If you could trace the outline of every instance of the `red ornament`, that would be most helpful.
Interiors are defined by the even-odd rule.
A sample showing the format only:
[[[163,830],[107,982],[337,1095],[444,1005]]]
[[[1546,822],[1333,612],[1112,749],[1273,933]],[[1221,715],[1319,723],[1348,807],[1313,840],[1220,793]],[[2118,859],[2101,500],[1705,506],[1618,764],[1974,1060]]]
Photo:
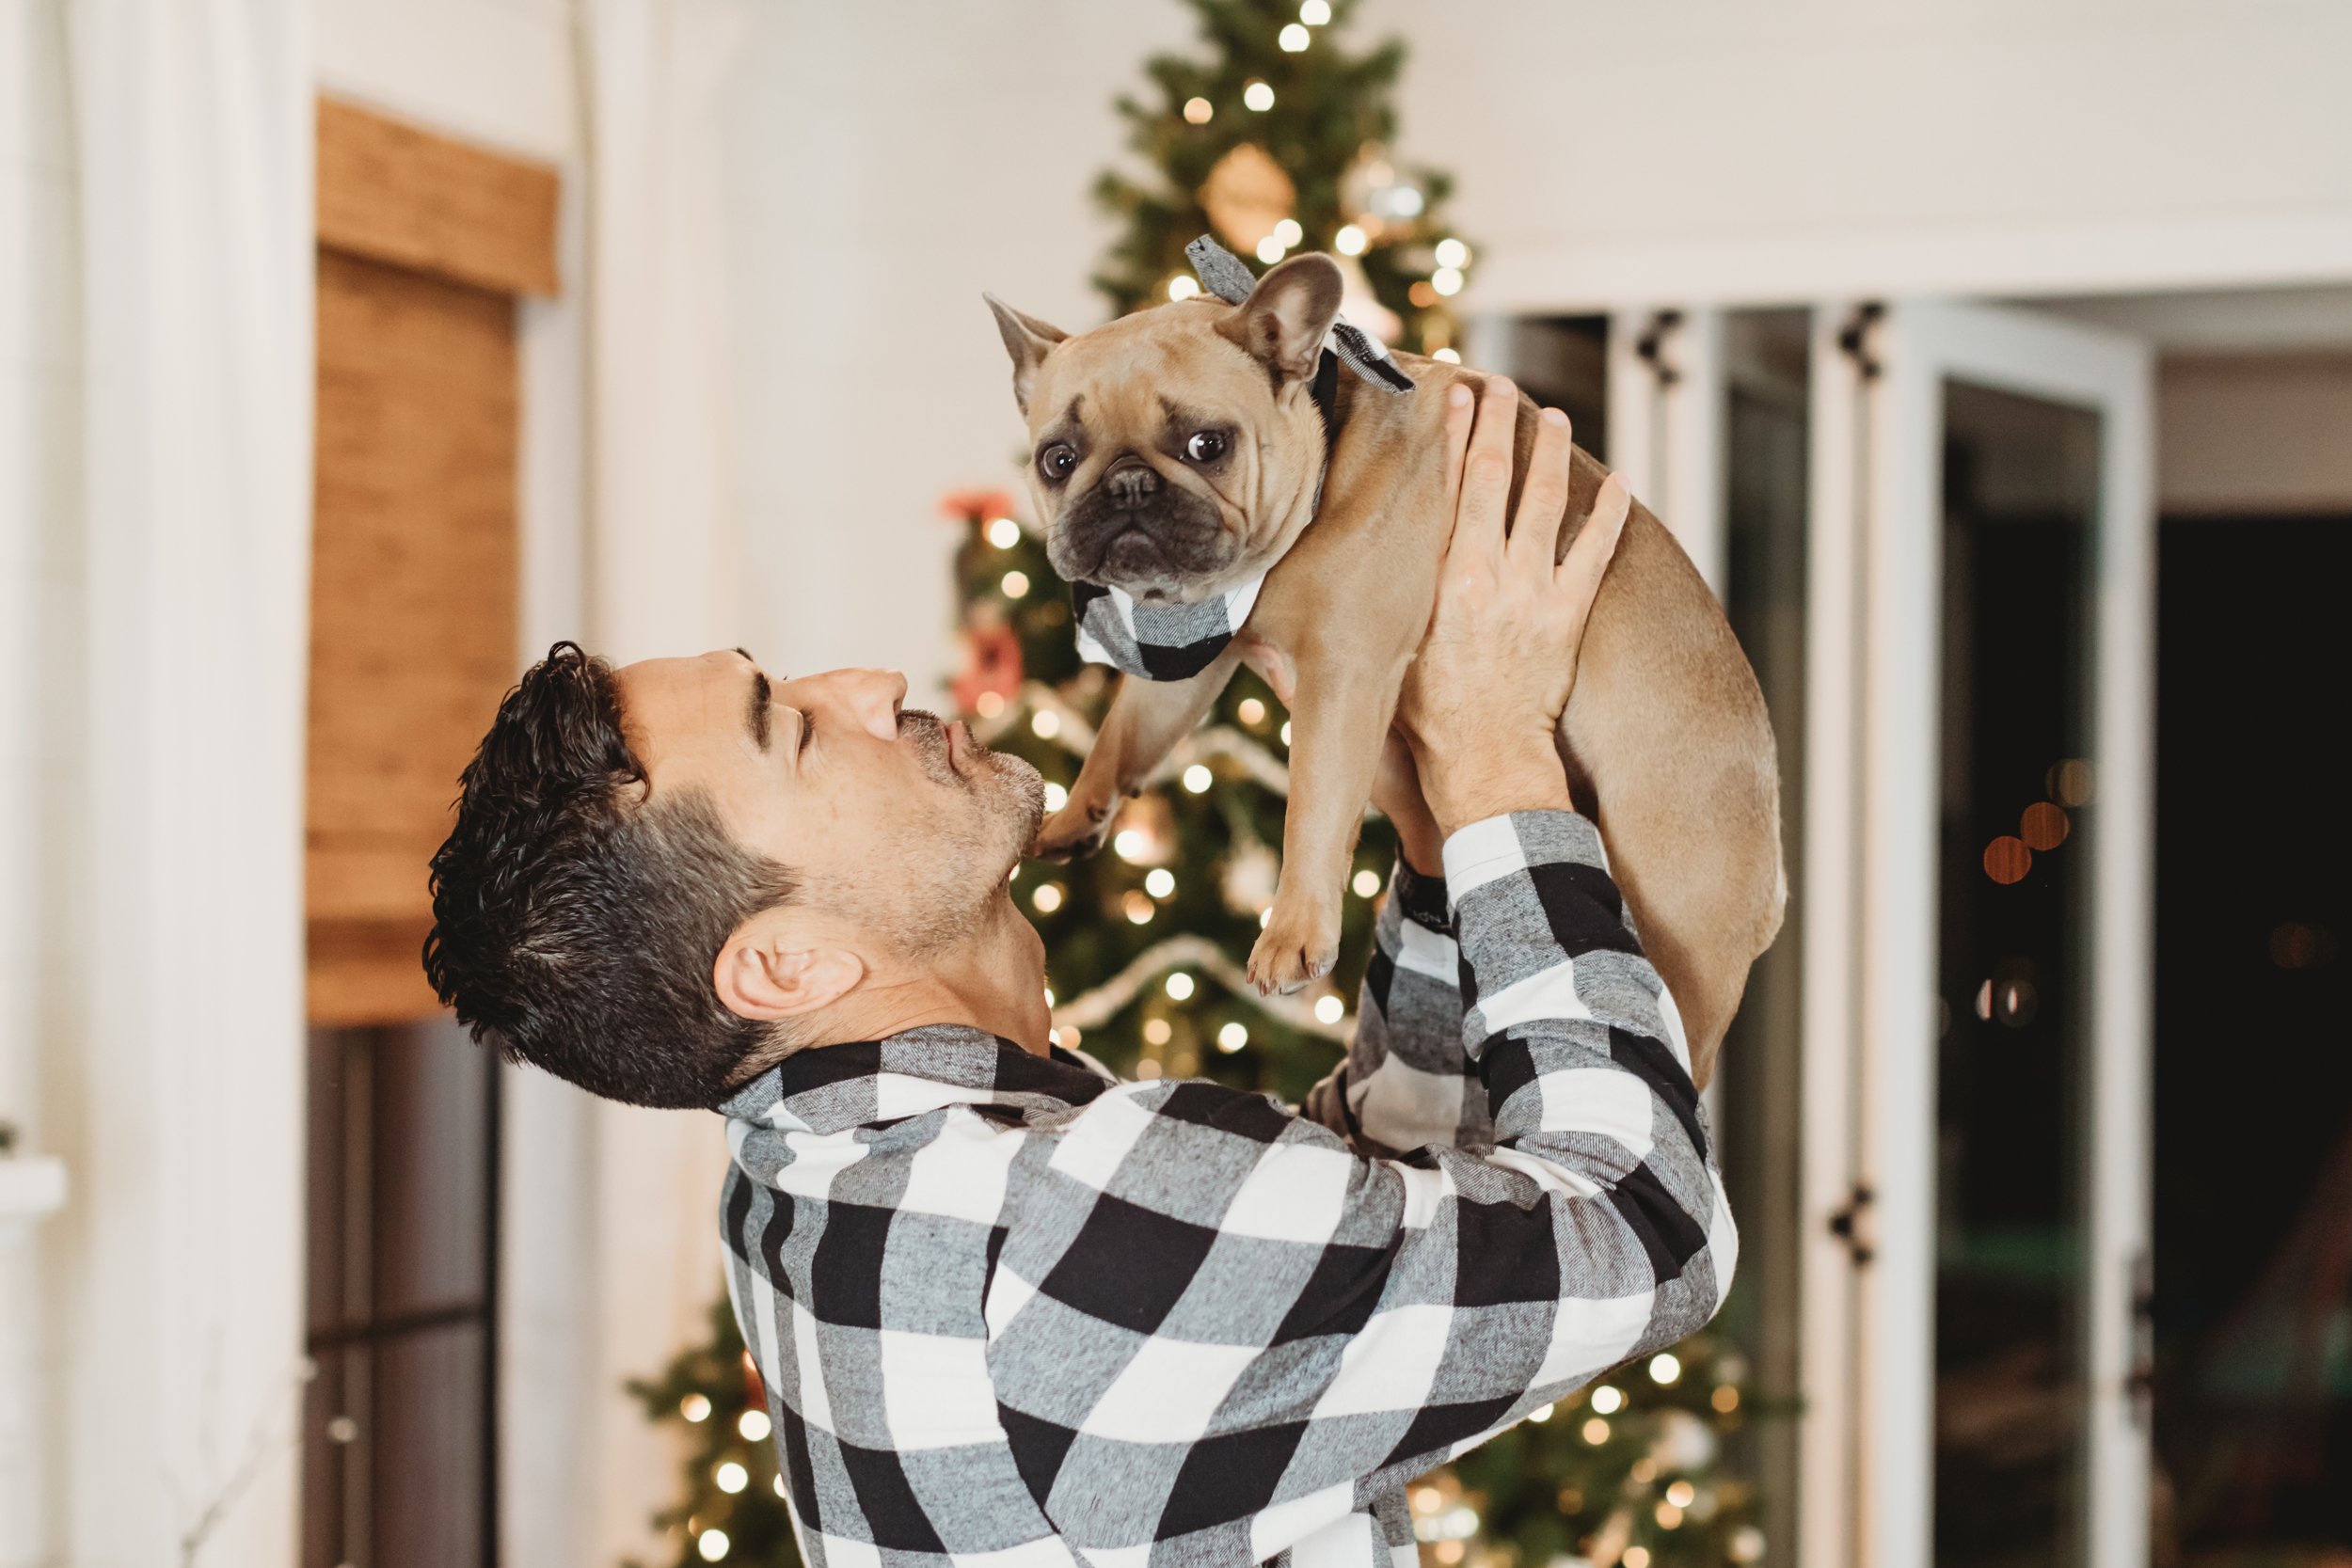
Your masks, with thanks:
[[[942,498],[941,513],[947,520],[969,523],[988,521],[997,517],[1010,515],[1016,503],[1010,493],[1001,489],[953,490]]]
[[[1003,702],[1009,702],[1019,690],[1024,677],[1024,659],[1019,637],[1009,626],[999,624],[972,626],[965,639],[966,658],[964,668],[953,681],[951,692],[960,709],[967,714],[979,712],[983,695],[993,693]]]

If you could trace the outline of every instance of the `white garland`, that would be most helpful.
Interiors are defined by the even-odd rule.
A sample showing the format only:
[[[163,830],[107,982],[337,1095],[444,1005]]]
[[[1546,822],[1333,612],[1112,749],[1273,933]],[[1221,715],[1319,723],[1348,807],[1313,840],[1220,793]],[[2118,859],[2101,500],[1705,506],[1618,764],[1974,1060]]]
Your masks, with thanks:
[[[1343,1022],[1326,1023],[1314,1015],[1311,1003],[1302,996],[1261,997],[1248,981],[1246,971],[1217,945],[1202,936],[1188,933],[1168,938],[1145,950],[1103,985],[1053,1009],[1055,1026],[1070,1025],[1083,1031],[1104,1025],[1133,1002],[1145,987],[1170,970],[1191,967],[1204,971],[1233,995],[1248,1002],[1269,1017],[1293,1028],[1344,1045],[1349,1036]]]

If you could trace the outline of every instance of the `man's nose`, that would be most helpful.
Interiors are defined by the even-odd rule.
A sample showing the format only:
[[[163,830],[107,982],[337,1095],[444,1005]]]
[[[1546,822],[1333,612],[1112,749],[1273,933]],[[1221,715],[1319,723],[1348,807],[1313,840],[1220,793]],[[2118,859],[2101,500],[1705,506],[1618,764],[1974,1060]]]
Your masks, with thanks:
[[[1113,465],[1102,482],[1103,488],[1112,504],[1122,509],[1130,509],[1140,505],[1160,490],[1163,482],[1157,470],[1139,457],[1125,456]]]
[[[894,740],[898,734],[898,713],[909,685],[901,673],[878,669],[852,669],[835,673],[836,698],[862,726],[880,739]]]

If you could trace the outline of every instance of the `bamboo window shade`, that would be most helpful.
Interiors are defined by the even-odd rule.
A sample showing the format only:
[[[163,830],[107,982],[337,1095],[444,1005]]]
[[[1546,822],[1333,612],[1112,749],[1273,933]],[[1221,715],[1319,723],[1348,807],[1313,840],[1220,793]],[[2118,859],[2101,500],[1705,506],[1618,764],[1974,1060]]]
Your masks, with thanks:
[[[457,777],[519,669],[517,479],[519,398],[516,299],[556,290],[554,171],[481,150],[330,100],[319,101],[317,125],[318,230],[317,369],[306,871],[309,1017],[317,1025],[358,1025],[414,1020],[438,1011],[419,958],[431,920],[426,864],[448,830]]]

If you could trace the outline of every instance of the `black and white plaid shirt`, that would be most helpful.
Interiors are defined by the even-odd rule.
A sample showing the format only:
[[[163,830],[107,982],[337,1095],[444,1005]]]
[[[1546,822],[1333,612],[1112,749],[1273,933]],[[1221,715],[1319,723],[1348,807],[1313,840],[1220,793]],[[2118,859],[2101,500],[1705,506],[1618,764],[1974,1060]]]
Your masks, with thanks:
[[[945,1026],[798,1053],[724,1104],[734,1162],[722,1204],[736,1313],[767,1383],[788,1500],[810,1568],[1144,1568],[1284,1561],[1292,1568],[1414,1568],[1403,1484],[1619,1364],[1685,1337],[1712,1317],[1728,1285],[1737,1245],[1672,1005],[1635,941],[1591,823],[1563,812],[1481,821],[1447,841],[1444,891],[1399,873],[1381,918],[1354,1049],[1300,1114],[1259,1095],[1203,1082],[1116,1083],[1066,1052],[1042,1059],[976,1030]]]

